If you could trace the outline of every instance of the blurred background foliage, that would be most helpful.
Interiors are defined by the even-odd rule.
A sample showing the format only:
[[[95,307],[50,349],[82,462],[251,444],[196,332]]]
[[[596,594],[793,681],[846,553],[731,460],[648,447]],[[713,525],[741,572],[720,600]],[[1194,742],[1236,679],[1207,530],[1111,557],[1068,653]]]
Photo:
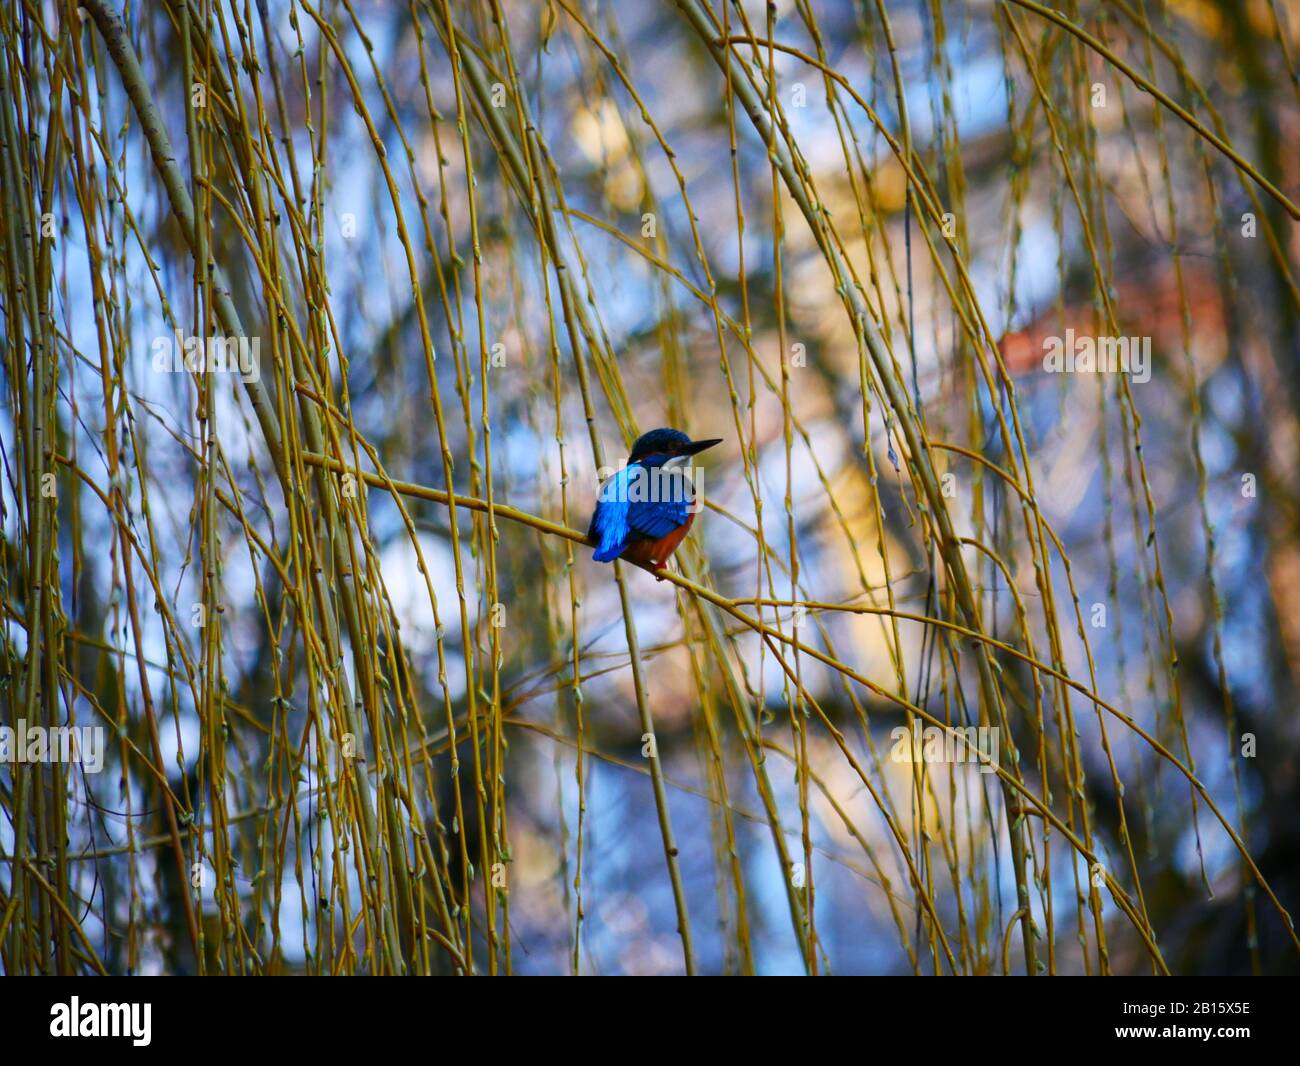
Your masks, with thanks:
[[[0,963],[5,973],[1295,973],[1300,950],[1287,910],[1300,902],[1300,514],[1300,293],[1297,289],[1300,5],[1293,0],[968,0],[157,0],[21,0],[0,12],[3,550],[0,684],[5,722],[104,728],[105,769],[18,763],[0,767]],[[668,579],[592,563],[583,536],[597,487],[640,432],[664,424],[724,439],[697,476],[706,504]],[[1066,336],[1150,338],[1150,375],[1044,373],[1043,345]],[[167,355],[183,337],[245,342],[257,373],[171,371]],[[929,730],[948,760],[911,761],[897,729]],[[997,750],[974,756],[952,730],[996,729]]]

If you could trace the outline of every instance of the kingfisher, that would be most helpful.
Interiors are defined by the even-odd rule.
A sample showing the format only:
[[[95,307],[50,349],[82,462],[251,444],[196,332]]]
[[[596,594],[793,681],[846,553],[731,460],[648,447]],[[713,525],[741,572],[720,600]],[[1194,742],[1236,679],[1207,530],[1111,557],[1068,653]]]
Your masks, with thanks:
[[[659,569],[664,567],[691,527],[695,517],[695,487],[682,467],[695,455],[722,442],[720,438],[694,441],[685,433],[673,428],[659,428],[642,435],[635,443],[625,465],[602,484],[588,534],[597,547],[592,558],[599,562],[610,562],[617,558]]]

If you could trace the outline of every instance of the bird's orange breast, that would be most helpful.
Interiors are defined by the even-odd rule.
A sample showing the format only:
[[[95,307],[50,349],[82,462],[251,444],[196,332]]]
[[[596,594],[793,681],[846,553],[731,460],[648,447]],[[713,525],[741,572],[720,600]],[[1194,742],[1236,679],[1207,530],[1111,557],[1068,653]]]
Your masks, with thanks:
[[[694,521],[695,515],[694,511],[688,511],[684,524],[660,539],[639,538],[630,542],[621,557],[629,562],[656,567],[664,566],[685,537]]]

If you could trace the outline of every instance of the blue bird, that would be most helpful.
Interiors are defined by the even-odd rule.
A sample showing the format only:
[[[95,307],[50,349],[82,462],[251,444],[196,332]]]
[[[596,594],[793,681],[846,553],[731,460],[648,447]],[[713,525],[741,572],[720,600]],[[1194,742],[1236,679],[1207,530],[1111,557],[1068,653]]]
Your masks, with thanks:
[[[638,438],[624,467],[602,484],[589,529],[589,537],[595,544],[594,560],[607,563],[619,558],[658,569],[664,566],[689,530],[695,517],[695,489],[682,467],[693,456],[721,442],[721,438],[693,442],[688,435],[674,428],[659,428]]]

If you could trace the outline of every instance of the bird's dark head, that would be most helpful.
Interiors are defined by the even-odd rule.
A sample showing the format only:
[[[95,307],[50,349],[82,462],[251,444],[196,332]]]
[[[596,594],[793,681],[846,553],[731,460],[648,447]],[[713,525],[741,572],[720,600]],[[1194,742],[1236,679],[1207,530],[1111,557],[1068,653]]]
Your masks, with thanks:
[[[647,465],[660,465],[670,459],[694,455],[721,442],[721,439],[713,439],[694,441],[686,434],[674,428],[659,428],[646,433],[637,440],[629,457],[629,463],[643,463]]]

